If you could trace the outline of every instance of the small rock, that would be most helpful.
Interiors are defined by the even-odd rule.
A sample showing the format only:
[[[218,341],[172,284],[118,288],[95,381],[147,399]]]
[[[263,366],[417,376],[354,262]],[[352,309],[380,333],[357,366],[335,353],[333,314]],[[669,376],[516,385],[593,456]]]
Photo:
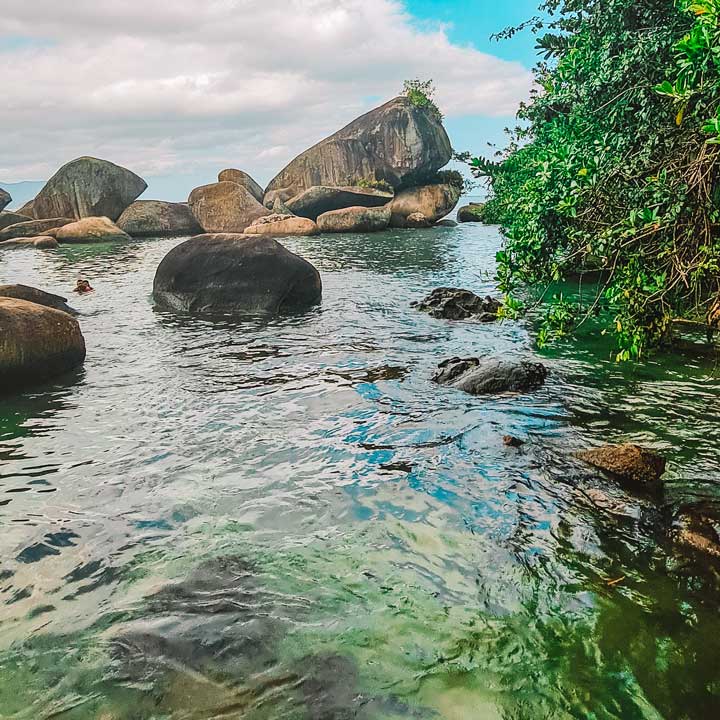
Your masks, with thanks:
[[[427,312],[431,317],[455,320],[463,320],[471,317],[475,317],[482,322],[491,322],[497,320],[498,314],[501,307],[501,303],[489,296],[481,298],[469,290],[444,287],[434,289],[424,300],[412,305],[423,312]]]
[[[326,212],[320,215],[317,220],[320,231],[325,233],[360,232],[373,232],[385,230],[389,224],[391,215],[389,205],[370,208],[360,206],[355,206]]]
[[[12,284],[10,285],[0,285],[0,297],[11,298],[31,302],[65,312],[72,315],[78,314],[77,312],[67,305],[67,298],[57,295],[49,293],[33,287],[20,284]]]
[[[23,238],[17,238],[0,242],[0,249],[16,247],[34,247],[40,249],[55,249],[60,246],[57,241],[53,236],[42,236]]]
[[[260,218],[252,223],[244,232],[249,235],[288,236],[310,236],[318,234],[319,230],[317,224],[309,219],[292,215],[280,215],[274,214]]]
[[[458,223],[450,218],[445,218],[435,223],[435,227],[457,227]]]
[[[484,203],[471,203],[460,208],[457,213],[457,219],[459,223],[474,222],[483,222],[483,213],[485,205]]]
[[[509,435],[505,435],[503,438],[503,442],[505,446],[511,447],[518,448],[522,447],[525,443],[520,439],[516,437]]]
[[[583,461],[612,475],[618,479],[638,488],[655,492],[661,489],[661,477],[665,471],[666,465],[666,460],[653,451],[633,444],[622,444],[618,445],[608,445],[578,453],[577,457]]]
[[[548,373],[547,369],[543,364],[524,361],[513,361],[491,358],[484,359],[476,358],[461,359],[456,357],[447,360],[439,365],[439,370],[432,379],[439,384],[459,389],[472,395],[493,394],[507,392],[525,393],[540,388],[544,383]]]
[[[720,511],[707,505],[701,503],[681,506],[674,519],[671,535],[675,542],[687,549],[698,552],[715,560],[720,560]]]
[[[429,228],[431,224],[424,214],[419,212],[415,212],[410,214],[402,220],[402,224],[394,224],[393,227],[416,228]]]
[[[119,228],[107,217],[86,217],[75,222],[63,226],[54,234],[59,243],[91,243],[125,241],[131,240],[130,236]]]
[[[460,196],[460,190],[454,185],[441,183],[408,188],[399,192],[391,202],[391,227],[399,228],[406,227],[425,227],[425,225],[412,224],[418,221],[411,219],[421,214],[430,226],[445,217],[456,205]]]

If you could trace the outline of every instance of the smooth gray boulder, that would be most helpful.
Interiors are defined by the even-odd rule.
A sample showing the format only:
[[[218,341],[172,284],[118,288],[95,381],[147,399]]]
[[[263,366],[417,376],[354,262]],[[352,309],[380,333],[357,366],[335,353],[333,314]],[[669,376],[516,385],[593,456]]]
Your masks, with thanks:
[[[318,217],[317,223],[321,232],[334,233],[350,233],[373,232],[385,230],[389,226],[391,212],[388,204],[384,206],[371,208],[359,206],[344,208],[324,213]]]
[[[25,238],[49,235],[54,235],[54,231],[63,226],[73,222],[73,219],[56,217],[42,220],[37,220],[27,221],[8,226],[0,231],[0,242],[20,238]]]
[[[77,312],[67,304],[67,298],[43,291],[39,289],[21,284],[10,284],[6,285],[0,285],[0,297],[12,298],[31,302],[65,312],[72,315],[78,314]]]
[[[0,297],[0,394],[12,392],[19,386],[38,383],[68,371],[82,364],[86,353],[85,342],[77,320],[66,312],[22,299]]]
[[[104,216],[113,221],[117,220],[125,209],[147,188],[145,181],[134,173],[110,162],[90,157],[81,157],[66,164],[50,179],[32,202],[32,214],[37,219],[57,217],[65,217],[77,219]]]
[[[340,209],[352,207],[378,207],[386,205],[394,198],[393,194],[373,189],[357,187],[340,187],[314,186],[287,200],[285,204],[293,214],[316,221],[319,216],[325,213]]]
[[[2,211],[0,214],[0,230],[15,224],[31,221],[33,218],[15,212],[7,211]]]
[[[495,358],[459,358],[455,357],[440,363],[438,371],[432,378],[436,383],[458,389],[473,395],[481,395],[511,392],[524,393],[539,389],[544,383],[548,373],[547,369],[543,364],[526,361],[518,361]]]
[[[169,237],[192,236],[202,233],[203,229],[194,216],[188,204],[184,203],[176,203],[152,200],[138,200],[131,204],[123,213],[117,221],[117,227],[132,237]]]
[[[199,187],[193,190],[189,198],[189,205],[195,218],[206,233],[241,233],[257,219],[270,214],[269,210],[258,202],[246,188],[233,182],[224,181]]]
[[[302,153],[284,168],[270,183],[266,189],[266,195],[273,191],[285,190],[295,195],[313,186],[347,186],[356,184],[360,181],[384,181],[397,188],[419,184],[450,161],[452,154],[451,144],[440,119],[429,108],[416,106],[406,97],[397,97],[359,117],[343,128]]]
[[[4,210],[4,208],[8,206],[12,199],[11,195],[6,191],[0,187],[0,211]]]
[[[434,224],[453,210],[459,200],[461,192],[456,186],[448,183],[441,183],[409,188],[402,191],[396,195],[391,204],[392,215],[390,225],[397,228],[412,227],[412,216],[422,214],[430,225]]]
[[[182,243],[168,253],[157,268],[152,295],[158,304],[177,311],[205,314],[255,314],[272,315],[305,309],[319,302],[322,294],[321,278],[316,268],[303,258],[291,252],[271,237],[225,233],[200,235]]]
[[[246,188],[258,202],[262,203],[264,196],[264,189],[247,173],[237,169],[227,169],[220,172],[218,176],[218,182],[233,182]]]

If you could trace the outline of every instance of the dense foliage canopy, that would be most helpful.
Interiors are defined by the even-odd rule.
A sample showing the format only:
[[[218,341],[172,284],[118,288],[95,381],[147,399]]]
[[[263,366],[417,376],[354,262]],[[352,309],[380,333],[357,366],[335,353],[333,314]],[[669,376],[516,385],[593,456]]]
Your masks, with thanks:
[[[480,158],[471,161],[478,176],[489,177],[493,195],[486,211],[503,225],[507,241],[500,255],[499,277],[510,308],[516,307],[511,295],[522,285],[542,289],[546,312],[540,342],[562,334],[603,308],[609,311],[610,325],[618,340],[618,359],[632,359],[667,337],[676,318],[704,321],[720,290],[720,189],[718,183],[720,148],[720,0],[547,0],[541,7],[545,17],[530,21],[544,57],[535,70],[538,87],[518,115],[522,125],[511,134],[511,144],[494,163]],[[597,292],[586,294],[586,300],[570,302],[557,292],[558,282],[578,277],[578,271],[603,269]]]

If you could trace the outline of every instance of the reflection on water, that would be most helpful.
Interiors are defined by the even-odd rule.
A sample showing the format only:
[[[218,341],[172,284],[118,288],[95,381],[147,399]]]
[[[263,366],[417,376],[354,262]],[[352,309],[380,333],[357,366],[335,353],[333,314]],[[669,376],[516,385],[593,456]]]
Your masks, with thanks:
[[[572,458],[572,451],[595,441],[629,439],[653,445],[668,455],[670,506],[691,497],[718,498],[720,432],[713,357],[656,356],[640,367],[617,366],[607,358],[606,347],[591,333],[578,344],[556,347],[544,357],[552,372],[544,389],[525,397],[474,398],[429,382],[436,363],[450,355],[531,353],[531,341],[523,325],[438,321],[408,306],[437,285],[468,287],[482,295],[493,292],[495,230],[467,224],[457,228],[294,239],[287,244],[316,264],[324,276],[324,303],[305,315],[262,322],[179,317],[153,308],[150,295],[155,267],[176,241],[151,239],[120,246],[72,247],[49,253],[5,253],[0,282],[23,282],[66,295],[79,274],[89,278],[97,292],[75,300],[89,349],[83,371],[0,403],[0,717],[24,719],[241,718],[256,720],[442,718],[709,718],[720,704],[720,616],[711,566],[678,555],[659,530],[669,509],[627,495]],[[504,446],[505,433],[527,441],[520,449]]]

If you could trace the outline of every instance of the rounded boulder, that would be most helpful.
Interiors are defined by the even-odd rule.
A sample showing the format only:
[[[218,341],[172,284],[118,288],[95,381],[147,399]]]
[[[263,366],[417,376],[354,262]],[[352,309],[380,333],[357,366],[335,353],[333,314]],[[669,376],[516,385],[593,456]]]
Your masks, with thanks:
[[[284,236],[310,236],[318,234],[319,230],[316,223],[306,218],[298,217],[291,215],[273,214],[258,219],[244,231],[247,234],[255,235]]]
[[[268,215],[270,211],[258,202],[246,188],[234,182],[225,181],[199,187],[193,190],[189,198],[189,205],[193,214],[200,225],[206,233],[241,233],[258,218]]]
[[[108,217],[87,217],[59,228],[55,234],[57,241],[62,244],[75,243],[79,244],[124,241],[131,240],[130,236],[119,228]]]
[[[291,252],[271,237],[251,235],[223,233],[200,235],[182,243],[168,253],[157,268],[152,295],[158,304],[177,311],[207,314],[255,314],[272,315],[305,309],[320,302],[322,292],[321,278],[316,268],[303,258]]]
[[[384,206],[368,208],[369,207],[356,206],[335,210],[324,213],[318,217],[318,226],[321,232],[334,233],[352,233],[373,232],[385,230],[389,226],[391,212],[389,204]]]
[[[117,221],[117,227],[132,237],[165,237],[192,236],[204,232],[187,204],[150,200],[141,200],[135,202],[126,209]]]

